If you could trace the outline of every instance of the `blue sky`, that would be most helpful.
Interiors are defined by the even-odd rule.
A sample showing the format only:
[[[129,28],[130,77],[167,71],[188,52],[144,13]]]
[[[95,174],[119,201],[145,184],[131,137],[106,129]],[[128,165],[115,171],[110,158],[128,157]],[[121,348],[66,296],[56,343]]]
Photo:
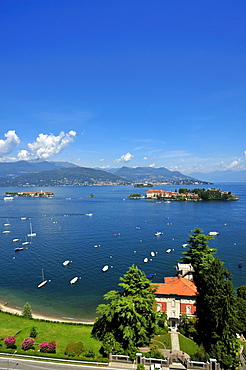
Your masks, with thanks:
[[[205,172],[230,169],[235,170],[246,169],[246,12],[246,2],[242,0],[233,1],[199,0],[130,0],[0,0],[0,34],[0,103],[0,161],[41,158],[47,160],[68,161],[87,167],[162,166],[188,174],[196,171]]]

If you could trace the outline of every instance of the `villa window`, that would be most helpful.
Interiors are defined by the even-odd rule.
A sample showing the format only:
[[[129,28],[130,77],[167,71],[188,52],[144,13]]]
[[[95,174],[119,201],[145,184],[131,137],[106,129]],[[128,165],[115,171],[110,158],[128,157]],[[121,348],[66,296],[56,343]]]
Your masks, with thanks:
[[[175,307],[175,300],[176,299],[172,300],[172,307]]]

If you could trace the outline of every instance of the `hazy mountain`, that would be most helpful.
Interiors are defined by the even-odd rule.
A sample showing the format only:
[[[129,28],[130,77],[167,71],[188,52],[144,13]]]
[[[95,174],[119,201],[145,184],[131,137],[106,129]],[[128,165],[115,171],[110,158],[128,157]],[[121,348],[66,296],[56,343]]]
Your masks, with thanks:
[[[46,161],[34,160],[32,161],[28,161],[6,162],[0,162],[0,177],[8,177],[8,176],[12,177],[19,176],[23,174],[38,172],[63,168],[77,167],[76,165],[68,162],[54,162]]]
[[[164,167],[157,168],[149,167],[143,167],[131,168],[125,166],[121,168],[114,172],[114,174],[132,182],[163,182],[167,181],[180,182],[186,182],[193,181],[191,182],[199,181],[190,176],[183,175],[183,174],[177,171],[171,171]]]
[[[191,173],[190,176],[198,178],[205,181],[216,182],[239,182],[246,181],[246,170],[242,171],[237,171],[227,170],[225,171],[216,171],[208,173],[201,173],[199,172]]]
[[[16,187],[21,186],[37,186],[41,187],[50,186],[78,186],[99,184],[103,185],[112,184],[125,184],[130,183],[126,181],[126,180],[102,170],[96,170],[91,168],[79,167],[74,167],[70,168],[65,168],[34,173],[25,174],[20,176],[14,177],[8,177],[0,178],[0,187],[12,186]]]

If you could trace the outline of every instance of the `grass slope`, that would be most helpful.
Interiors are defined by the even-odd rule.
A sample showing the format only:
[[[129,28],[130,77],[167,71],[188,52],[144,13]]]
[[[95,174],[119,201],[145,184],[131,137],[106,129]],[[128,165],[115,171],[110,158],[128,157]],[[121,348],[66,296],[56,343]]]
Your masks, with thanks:
[[[0,312],[0,352],[14,352],[14,350],[5,350],[4,338],[9,336],[14,335],[16,339],[16,349],[18,354],[41,355],[39,351],[39,343],[46,342],[56,341],[56,354],[43,354],[48,357],[69,358],[64,353],[67,344],[71,342],[83,342],[85,353],[89,350],[93,350],[95,354],[95,358],[90,360],[94,360],[96,359],[102,361],[102,359],[98,352],[101,345],[100,342],[91,337],[92,325],[51,322],[43,320],[29,319],[21,317],[21,316]],[[37,335],[35,339],[35,350],[22,351],[21,344],[25,338],[30,337],[30,333],[33,326],[36,326]],[[75,359],[85,360],[82,353],[79,357],[72,357]]]

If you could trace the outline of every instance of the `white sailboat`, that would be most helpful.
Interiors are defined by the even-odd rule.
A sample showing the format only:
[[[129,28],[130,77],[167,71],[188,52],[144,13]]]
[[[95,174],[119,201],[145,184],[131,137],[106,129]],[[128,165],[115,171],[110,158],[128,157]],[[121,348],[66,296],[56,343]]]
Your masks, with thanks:
[[[5,228],[6,227],[10,226],[10,224],[8,220],[9,219],[6,219],[6,223],[4,223]]]
[[[31,244],[29,243],[31,242],[27,241],[27,237],[26,236],[26,241],[21,243],[23,244],[21,245],[26,245]]]
[[[33,233],[32,229],[32,225],[30,221],[30,233],[26,235],[29,237],[36,236],[36,233]]]
[[[38,288],[40,288],[44,286],[48,281],[49,280],[45,280],[44,277],[44,271],[42,268],[42,281],[38,286]]]

